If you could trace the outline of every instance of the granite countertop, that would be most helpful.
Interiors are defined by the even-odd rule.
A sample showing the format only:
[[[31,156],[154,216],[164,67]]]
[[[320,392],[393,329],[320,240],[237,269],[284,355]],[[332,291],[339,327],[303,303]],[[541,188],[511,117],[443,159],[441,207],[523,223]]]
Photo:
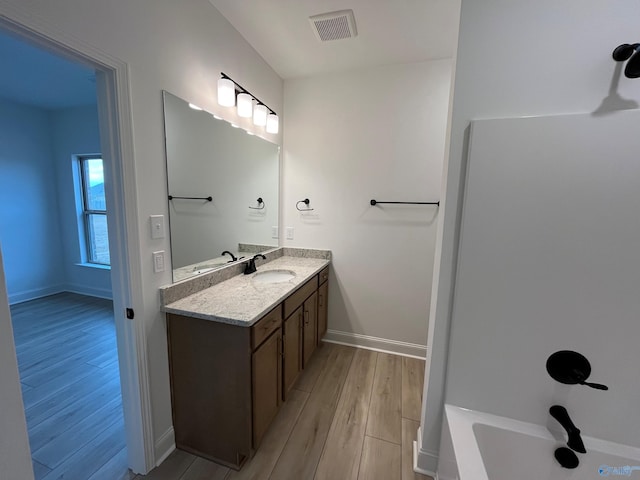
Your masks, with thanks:
[[[248,275],[240,274],[169,304],[163,306],[163,311],[188,316],[242,326],[251,326],[300,286],[319,272],[330,263],[329,259],[282,256],[258,266],[258,272]],[[259,284],[252,281],[256,274],[270,270],[290,270],[297,275],[290,280],[285,282],[266,284]]]

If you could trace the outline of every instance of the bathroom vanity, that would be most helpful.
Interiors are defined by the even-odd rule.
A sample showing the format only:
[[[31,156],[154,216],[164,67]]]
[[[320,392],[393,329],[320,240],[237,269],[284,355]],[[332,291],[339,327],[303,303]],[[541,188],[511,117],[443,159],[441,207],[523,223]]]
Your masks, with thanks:
[[[330,252],[324,251],[281,248],[267,254],[266,262],[255,261],[259,271],[249,275],[242,275],[242,263],[189,280],[195,285],[175,284],[162,290],[163,306],[167,319],[173,422],[177,447],[236,469],[252,456],[300,373],[305,368],[327,329],[327,301]]]

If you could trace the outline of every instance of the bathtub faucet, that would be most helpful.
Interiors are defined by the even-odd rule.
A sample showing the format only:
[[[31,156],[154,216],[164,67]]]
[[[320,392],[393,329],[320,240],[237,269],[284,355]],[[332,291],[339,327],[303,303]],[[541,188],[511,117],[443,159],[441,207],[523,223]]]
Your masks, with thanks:
[[[567,432],[568,438],[567,446],[573,450],[580,453],[586,453],[586,451],[579,430],[572,421],[565,407],[558,405],[553,405],[549,410],[551,416],[557,420]]]

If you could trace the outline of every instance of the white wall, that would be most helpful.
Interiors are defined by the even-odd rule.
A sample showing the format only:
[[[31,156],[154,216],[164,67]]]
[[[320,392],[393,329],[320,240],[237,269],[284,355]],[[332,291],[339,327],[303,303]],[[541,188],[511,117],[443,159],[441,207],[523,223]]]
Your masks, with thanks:
[[[331,249],[333,253],[329,308],[329,338],[409,353],[424,355],[427,336],[427,313],[429,308],[437,212],[437,206],[369,206],[370,199],[393,201],[439,201],[451,70],[450,59],[430,62],[396,65],[286,81],[285,90],[283,227],[293,227],[295,238],[285,245]],[[296,202],[308,197],[314,211],[302,214],[295,209]],[[363,339],[353,335],[363,335],[385,340]]]
[[[111,281],[109,269],[100,268],[82,265],[82,246],[79,241],[76,200],[73,170],[73,155],[102,153],[99,135],[98,114],[95,106],[54,110],[50,112],[52,139],[52,158],[56,171],[59,213],[61,233],[64,237],[62,244],[66,290],[107,298],[111,298]]]
[[[57,189],[55,178],[55,167],[51,157],[52,140],[48,113],[44,110],[0,99],[0,239],[4,245],[6,274],[9,298],[14,302],[54,293],[61,290],[65,280],[62,256],[61,230],[59,224]]]
[[[464,175],[467,129],[471,119],[579,112],[594,112],[608,94],[616,66],[610,54],[618,44],[636,42],[639,7],[636,1],[574,0],[560,3],[549,0],[534,2],[489,0],[482,2],[463,0],[455,84],[452,129],[442,236],[442,256],[436,260],[439,266],[437,303],[434,316],[430,320],[430,330],[439,333],[441,342],[432,347],[446,350],[447,331],[451,312],[451,297],[455,272],[460,200],[462,192],[461,179]],[[422,423],[422,451],[436,451],[440,432],[441,405],[437,400],[443,393],[442,373],[447,369],[443,361],[432,362],[431,381],[427,382],[427,394]],[[484,356],[503,355],[505,362],[518,362],[517,351],[487,351],[483,337],[479,337],[473,351],[456,351],[467,363],[482,363]],[[629,80],[622,77],[616,91],[625,99],[640,100],[640,85],[637,80]],[[456,319],[456,327],[464,328],[464,322],[484,321],[488,319]],[[486,337],[495,334],[488,325]],[[523,364],[523,371],[536,367]],[[575,283],[584,280],[576,276]]]
[[[157,457],[163,455],[172,444],[171,431],[171,414],[165,320],[160,310],[158,287],[171,282],[171,268],[160,274],[153,274],[152,252],[158,250],[169,251],[169,238],[154,241],[150,237],[149,214],[168,214],[161,91],[166,90],[230,120],[236,120],[242,125],[249,125],[250,121],[239,121],[231,110],[218,107],[216,99],[216,83],[221,71],[227,73],[277,111],[282,111],[282,81],[254,50],[206,0],[189,0],[178,2],[166,0],[112,1],[90,0],[86,1],[62,0],[54,4],[45,0],[0,0],[1,12],[10,18],[30,18],[35,24],[82,42],[109,56],[128,63],[131,97],[135,157],[126,161],[135,161],[136,175],[137,205],[127,205],[138,214],[141,257],[139,263],[142,274],[142,298],[132,298],[136,308],[136,321],[144,322],[147,335],[146,341],[150,376],[150,392]],[[279,142],[279,137],[272,135],[273,140]]]
[[[4,478],[33,479],[33,472],[21,391],[19,387],[19,378],[15,347],[13,340],[13,333],[6,289],[2,252],[0,248],[0,332],[0,383],[0,406],[0,433],[0,470]],[[11,388],[15,384],[19,388]]]

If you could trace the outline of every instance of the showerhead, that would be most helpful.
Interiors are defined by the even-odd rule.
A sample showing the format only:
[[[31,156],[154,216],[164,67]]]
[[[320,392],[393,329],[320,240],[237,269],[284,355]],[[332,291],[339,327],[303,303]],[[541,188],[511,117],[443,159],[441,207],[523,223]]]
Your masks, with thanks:
[[[624,71],[626,77],[631,78],[640,78],[640,43],[633,44],[622,44],[615,48],[612,55],[615,61],[624,61],[629,60]]]

